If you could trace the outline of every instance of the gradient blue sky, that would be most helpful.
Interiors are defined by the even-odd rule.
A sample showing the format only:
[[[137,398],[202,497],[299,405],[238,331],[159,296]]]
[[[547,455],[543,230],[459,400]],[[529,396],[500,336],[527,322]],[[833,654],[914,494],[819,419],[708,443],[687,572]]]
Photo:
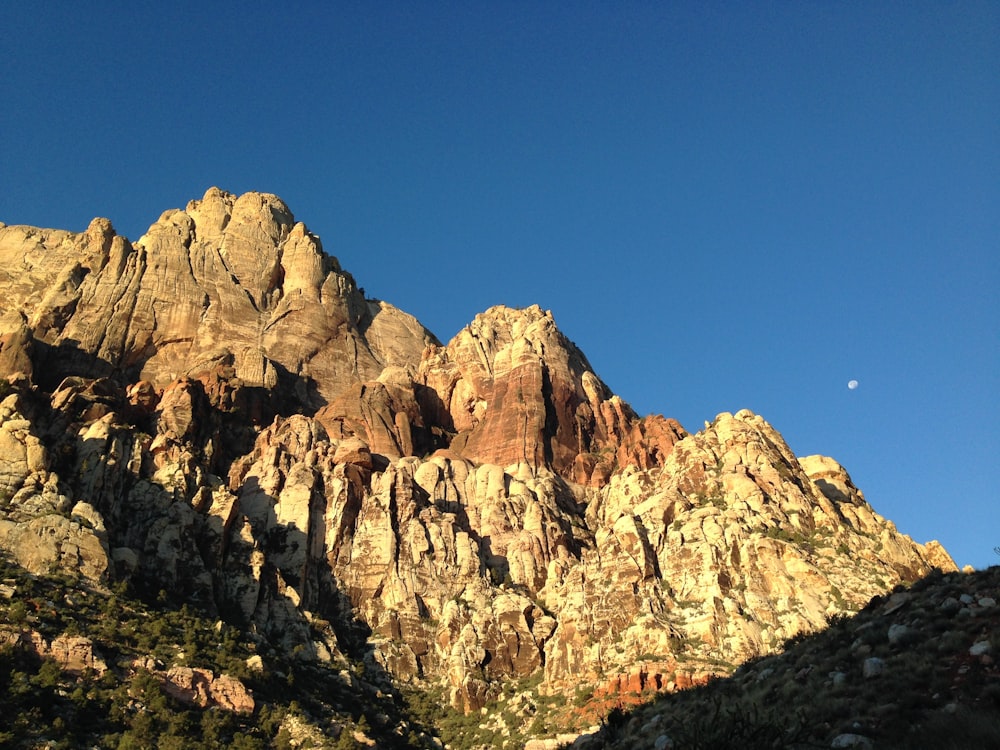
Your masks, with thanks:
[[[797,454],[829,454],[844,464],[875,509],[919,541],[938,538],[962,565],[999,563],[1000,513],[996,487],[1000,438],[1000,3],[904,2],[657,3],[257,3],[3,3],[0,7],[0,221],[81,230],[98,214],[134,241],[166,208],[181,207],[213,185],[236,193],[257,190],[279,194],[368,292],[415,315],[444,341],[491,304],[542,305],[588,356],[599,375],[638,410],[675,416],[692,432],[723,410],[754,409],[781,431]]]

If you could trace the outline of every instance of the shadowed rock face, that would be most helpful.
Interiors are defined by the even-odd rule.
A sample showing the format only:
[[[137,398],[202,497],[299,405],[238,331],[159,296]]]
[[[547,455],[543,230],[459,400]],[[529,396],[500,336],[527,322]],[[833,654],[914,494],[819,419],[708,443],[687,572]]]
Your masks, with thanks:
[[[62,567],[98,581],[130,578],[140,590],[169,592],[310,659],[366,649],[397,679],[444,686],[455,706],[472,711],[497,695],[504,681],[544,672],[543,691],[590,685],[605,697],[633,687],[667,689],[693,684],[731,663],[774,649],[789,637],[933,567],[955,567],[940,545],[919,546],[875,513],[838,463],[823,457],[796,458],[773,427],[751,412],[721,415],[697,435],[660,416],[639,417],[597,377],[585,357],[541,308],[490,308],[443,346],[413,318],[384,302],[366,300],[352,279],[276,196],[254,193],[238,197],[211,188],[203,199],[166,213],[133,245],[98,218],[83,234],[0,225],[0,486],[0,546],[32,571]]]

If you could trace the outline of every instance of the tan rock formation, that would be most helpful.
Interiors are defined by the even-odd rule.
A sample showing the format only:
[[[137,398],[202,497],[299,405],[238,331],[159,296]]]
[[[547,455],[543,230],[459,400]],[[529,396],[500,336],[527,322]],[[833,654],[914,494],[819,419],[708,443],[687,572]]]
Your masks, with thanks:
[[[32,334],[23,315],[19,311],[13,310],[0,317],[0,378],[9,379],[18,374],[31,377],[34,366],[31,358],[34,351],[34,343]]]
[[[29,651],[40,659],[51,658],[65,671],[77,674],[90,671],[99,676],[107,673],[108,667],[104,659],[95,651],[93,642],[87,637],[76,635],[61,635],[54,638],[50,642],[39,632],[31,629],[21,630],[6,626],[0,629],[0,643]]]
[[[18,394],[12,394],[0,403],[0,549],[5,550],[19,565],[36,574],[47,573],[54,568],[78,572],[89,579],[102,580],[109,565],[105,532],[100,516],[85,504],[74,503],[61,491],[59,475],[50,471],[50,460],[44,444],[35,432],[32,422],[22,415],[24,408]]]
[[[450,448],[475,461],[503,465],[522,463],[535,467],[547,466],[578,483],[602,483],[616,466],[635,463],[645,468],[660,463],[684,432],[676,422],[650,417],[647,427],[621,399],[613,395],[593,372],[583,353],[557,330],[551,313],[534,306],[520,311],[497,306],[480,315],[445,346],[426,352],[420,370],[424,383],[435,391],[456,434]]]
[[[175,666],[163,672],[153,672],[160,680],[166,693],[181,702],[202,707],[215,707],[238,713],[252,713],[256,702],[241,681],[228,675],[215,675],[212,671],[204,669]]]
[[[555,636],[547,645],[546,673],[549,680],[573,680],[599,669],[623,671],[641,654],[711,654],[734,663],[771,650],[796,632],[822,627],[827,617],[847,607],[858,608],[888,585],[925,574],[938,564],[954,570],[954,562],[927,553],[874,513],[838,463],[816,456],[800,464],[778,433],[760,417],[746,411],[721,415],[703,432],[678,441],[662,469],[650,472],[624,471],[588,507],[587,518],[597,530],[596,552],[582,555],[582,565],[550,577],[540,596],[563,603]],[[609,653],[607,642],[618,647]]]
[[[303,660],[367,653],[395,680],[443,687],[456,707],[472,712],[498,696],[504,681],[544,674],[543,692],[591,685],[602,702],[617,693],[688,686],[853,608],[894,585],[954,564],[937,543],[919,546],[874,512],[841,465],[822,456],[797,459],[772,426],[749,411],[722,415],[696,435],[663,416],[640,418],[598,378],[582,353],[540,308],[491,308],[442,346],[409,315],[365,296],[276,196],[254,193],[236,197],[214,189],[182,210],[167,211],[135,245],[115,234],[107,220],[95,220],[84,234],[0,226],[0,375],[13,375],[0,406],[0,546],[30,570],[73,569],[93,579],[127,577],[144,590],[169,593],[250,630]],[[245,706],[244,698],[211,693],[216,677],[189,670],[168,679],[203,705]]]
[[[120,371],[160,386],[195,371],[222,353],[232,357],[236,376],[250,386],[274,387],[284,372],[301,378],[296,394],[300,402],[316,405],[331,401],[352,384],[376,378],[384,367],[418,361],[423,348],[435,340],[416,320],[384,302],[366,300],[333,257],[323,254],[318,238],[294,221],[286,205],[273,195],[250,192],[238,198],[212,187],[201,200],[189,203],[185,210],[167,210],[134,245],[116,234],[108,221],[97,218],[83,234],[16,226],[0,228],[0,284],[10,292],[0,303],[0,315],[23,311],[33,336],[59,351],[47,359],[47,376],[52,379],[84,371],[94,375]]]

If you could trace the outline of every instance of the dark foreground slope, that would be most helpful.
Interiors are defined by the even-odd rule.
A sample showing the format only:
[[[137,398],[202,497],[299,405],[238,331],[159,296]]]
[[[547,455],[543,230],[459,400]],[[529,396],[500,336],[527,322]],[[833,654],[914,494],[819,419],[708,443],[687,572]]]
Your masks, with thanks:
[[[33,575],[0,555],[0,748],[174,748],[188,750],[231,748],[247,750],[270,748],[441,748],[442,742],[409,717],[409,707],[386,674],[372,664],[342,656],[322,663],[276,652],[261,638],[206,617],[204,613],[161,596],[158,601],[144,601],[122,583],[110,591],[92,587],[87,581],[67,574]]]
[[[0,569],[0,747],[115,747],[136,748],[442,747],[442,736],[451,747],[521,747],[526,740],[489,732],[496,717],[480,715],[468,722],[411,694],[408,702],[371,662],[341,660],[323,664],[281,656],[264,642],[170,602],[141,602],[121,586],[111,592],[93,591],[83,582],[64,576],[34,576],[4,560]],[[784,652],[748,662],[730,677],[664,696],[631,710],[612,709],[596,734],[582,736],[571,746],[578,750],[605,748],[745,749],[841,747],[979,749],[1000,747],[1000,674],[995,659],[1000,650],[1000,567],[974,573],[935,574],[872,601],[854,617],[835,617],[823,632],[790,640]],[[444,722],[436,729],[417,717]]]
[[[1000,672],[996,660],[1000,652],[1000,566],[973,573],[935,573],[908,587],[899,587],[887,596],[876,597],[854,617],[836,617],[823,632],[789,641],[786,651],[743,664],[731,677],[660,698],[631,712],[613,711],[599,733],[578,739],[573,748],[653,748],[662,749],[855,747],[899,750],[918,748],[966,750],[1000,748]]]

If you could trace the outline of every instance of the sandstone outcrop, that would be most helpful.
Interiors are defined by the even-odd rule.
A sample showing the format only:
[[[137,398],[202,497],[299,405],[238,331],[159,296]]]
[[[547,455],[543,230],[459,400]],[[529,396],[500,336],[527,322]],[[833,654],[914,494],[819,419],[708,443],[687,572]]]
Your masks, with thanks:
[[[939,544],[917,545],[876,514],[839,463],[824,457],[797,458],[770,424],[748,411],[722,415],[696,435],[663,416],[640,417],[599,379],[585,358],[541,308],[490,308],[442,345],[412,317],[364,293],[277,197],[253,192],[238,198],[214,189],[182,210],[168,211],[134,244],[98,218],[82,233],[0,226],[0,314],[0,417],[0,547],[31,571],[66,568],[100,583],[128,579],[139,592],[187,601],[309,661],[348,653],[367,659],[398,681],[441,688],[455,707],[472,712],[497,697],[506,681],[542,676],[542,693],[590,685],[601,702],[618,692],[677,689],[709,678],[893,587],[953,563]],[[213,679],[193,671],[168,678],[187,694],[241,711],[246,701],[212,694]]]
[[[29,571],[38,574],[60,569],[71,570],[93,580],[102,579],[108,567],[108,555],[103,520],[86,501],[74,501],[66,495],[58,474],[52,472],[50,456],[34,425],[21,411],[26,409],[19,394],[13,393],[0,403],[0,544],[0,549],[5,550],[16,562]]]
[[[659,464],[669,453],[674,442],[685,434],[678,423],[655,416],[642,420],[596,376],[582,352],[556,328],[552,314],[535,306],[520,311],[497,306],[478,316],[446,346],[428,350],[419,368],[423,382],[436,393],[445,413],[439,415],[456,433],[450,448],[477,462],[501,465],[526,464],[534,468],[544,466],[579,484],[603,484],[615,468],[633,464],[645,469]]]
[[[989,637],[1000,626],[1000,610],[993,595],[1000,585],[1000,565],[970,574],[937,572],[885,596],[874,597],[856,616],[838,618],[819,634],[795,639],[779,652],[740,666],[729,678],[715,680],[704,688],[662,697],[634,709],[628,716],[586,733],[568,747],[578,750],[594,747],[655,750],[667,747],[738,747],[755,746],[908,748],[938,746],[991,747],[1000,709],[992,695],[998,674]]]
[[[415,319],[384,302],[367,300],[334,258],[322,252],[320,241],[273,195],[250,192],[238,198],[214,188],[182,210],[166,211],[134,245],[115,233],[109,221],[97,218],[83,234],[16,226],[0,228],[0,284],[7,293],[0,303],[0,315],[25,314],[28,332],[42,345],[45,376],[50,383],[81,369],[92,375],[118,374],[162,386],[222,358],[230,358],[236,376],[249,386],[271,388],[283,383],[286,398],[313,407],[332,400],[353,384],[377,377],[384,368],[418,361],[425,346],[435,340]],[[8,322],[11,337],[25,333]]]
[[[209,670],[185,667],[172,667],[165,672],[153,672],[160,679],[167,694],[182,702],[203,707],[215,707],[239,713],[252,713],[256,702],[240,680],[227,675],[216,675]]]
[[[92,641],[84,636],[60,635],[49,641],[36,630],[20,630],[4,626],[0,631],[0,644],[28,651],[42,659],[51,658],[65,671],[78,674],[90,671],[99,676],[108,671],[107,663],[95,650]]]
[[[705,431],[678,441],[662,468],[652,472],[622,471],[588,506],[587,518],[598,543],[568,570],[554,569],[540,594],[547,601],[561,602],[560,627],[546,647],[546,675],[551,680],[596,679],[601,673],[625,671],[645,653],[649,672],[666,667],[668,681],[674,665],[664,656],[713,656],[734,664],[772,650],[793,634],[822,627],[828,617],[846,608],[858,608],[890,582],[913,579],[931,571],[933,555],[903,536],[871,510],[842,468],[830,459],[815,457],[801,465],[777,432],[760,417],[746,411],[720,415]],[[811,478],[804,467],[825,466],[840,488],[835,494]]]

